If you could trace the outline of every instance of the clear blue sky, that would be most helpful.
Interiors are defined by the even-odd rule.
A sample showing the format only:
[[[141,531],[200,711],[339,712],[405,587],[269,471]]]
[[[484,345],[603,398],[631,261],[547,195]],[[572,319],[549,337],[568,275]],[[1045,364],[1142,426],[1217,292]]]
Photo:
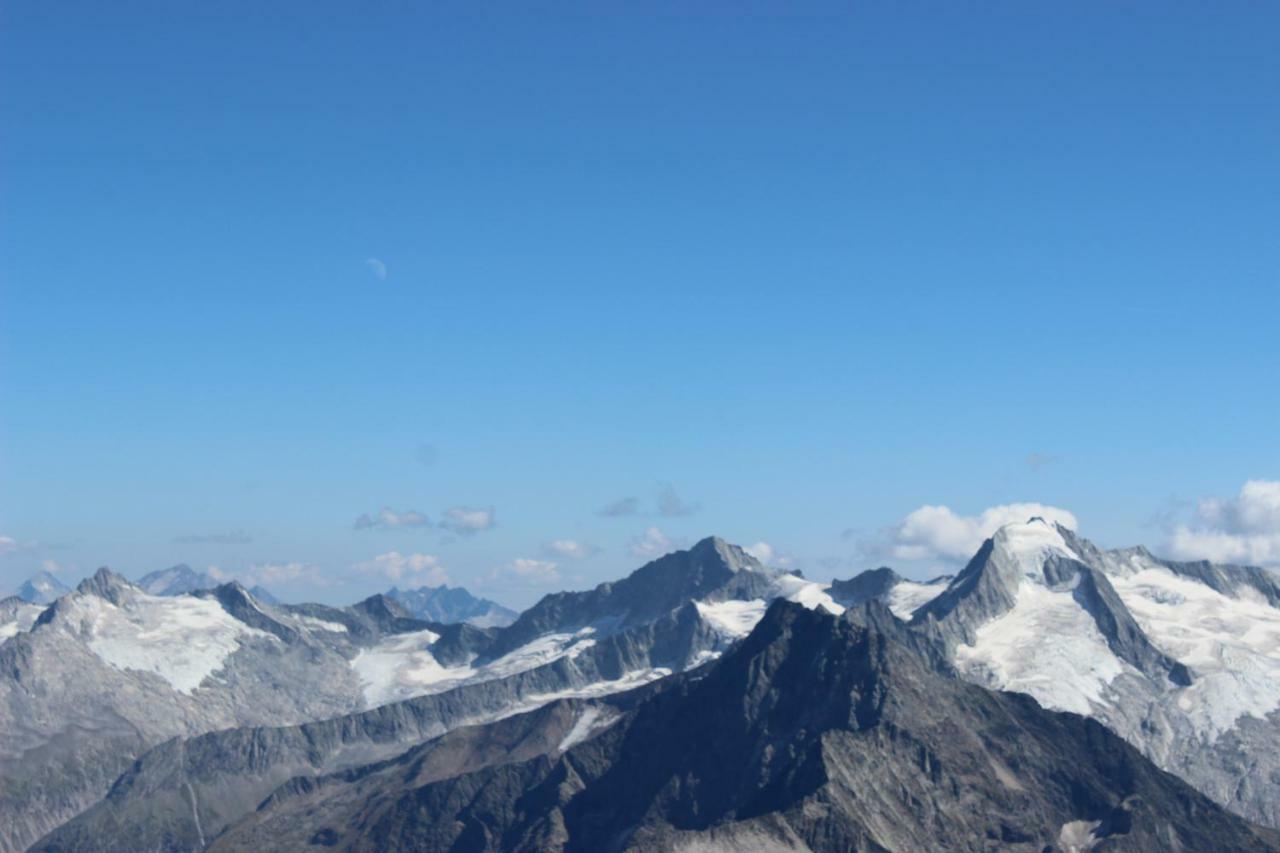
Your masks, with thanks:
[[[579,586],[622,574],[639,563],[631,542],[651,526],[676,543],[713,532],[743,543],[766,541],[813,577],[874,565],[874,541],[921,504],[945,504],[961,515],[1017,500],[1071,509],[1085,534],[1106,544],[1160,543],[1185,501],[1236,493],[1247,479],[1280,479],[1280,6],[1259,3],[929,4],[47,3],[10,0],[0,12],[0,531],[0,589],[53,560],[70,579],[105,563],[131,576],[180,561],[243,576],[295,562],[309,567],[280,587],[291,596],[343,601],[388,584],[351,567],[389,552],[433,555],[453,580],[521,605],[551,586]],[[493,528],[456,536],[436,526],[448,507],[493,508]],[[383,507],[426,514],[432,525],[354,528]],[[594,547],[585,560],[550,552],[556,538]],[[605,518],[599,509],[632,496],[639,512]]]

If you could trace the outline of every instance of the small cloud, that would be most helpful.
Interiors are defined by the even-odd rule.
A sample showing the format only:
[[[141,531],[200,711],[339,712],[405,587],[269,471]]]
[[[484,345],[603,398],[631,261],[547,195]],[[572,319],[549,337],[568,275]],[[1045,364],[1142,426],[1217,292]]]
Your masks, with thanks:
[[[375,529],[388,529],[406,527],[425,527],[431,525],[426,515],[414,510],[399,512],[384,506],[376,515],[362,514],[356,518],[353,526],[355,530]]]
[[[599,550],[596,546],[571,539],[558,539],[547,543],[544,549],[548,555],[568,559],[583,559],[597,554]]]
[[[380,281],[385,281],[388,276],[388,272],[386,264],[381,260],[374,257],[366,258],[365,264],[376,279]]]
[[[57,562],[51,559],[44,559],[41,565],[43,570],[52,574],[59,574],[62,570],[62,566]]]
[[[192,534],[175,537],[172,541],[178,544],[248,544],[253,542],[253,538],[241,530],[237,530],[224,533],[200,534]]]
[[[700,506],[685,501],[680,497],[673,486],[669,484],[664,484],[659,493],[657,505],[659,515],[665,517],[681,517],[690,515],[697,511]]]
[[[422,465],[428,467],[434,464],[438,458],[438,450],[435,445],[428,443],[419,443],[415,449],[414,455],[417,462]]]
[[[633,516],[637,514],[639,510],[639,500],[635,497],[623,497],[606,505],[599,510],[598,514],[605,517],[622,517]]]
[[[744,548],[747,553],[754,557],[763,565],[780,568],[791,568],[796,561],[791,556],[779,554],[773,546],[766,542],[761,541]]]
[[[990,507],[977,516],[958,515],[946,506],[925,505],[912,512],[888,531],[888,553],[899,560],[917,560],[940,559],[946,561],[966,561],[1002,526],[1038,516],[1073,530],[1077,528],[1077,521],[1074,515],[1066,510],[1037,503],[1016,503]]]
[[[628,546],[629,552],[634,556],[642,558],[652,558],[666,554],[675,549],[676,543],[668,537],[656,526],[649,526],[644,533],[632,539]]]
[[[438,523],[440,528],[460,536],[465,536],[489,529],[496,525],[494,507],[478,508],[462,506],[455,506],[444,511],[442,520]]]
[[[449,582],[448,572],[440,563],[439,558],[434,555],[418,553],[402,554],[396,550],[376,556],[370,560],[355,564],[355,570],[362,573],[382,576],[394,583],[411,587],[424,586],[440,586]]]
[[[1039,471],[1057,461],[1057,457],[1052,455],[1036,452],[1031,452],[1025,458],[1025,464],[1033,471]]]
[[[560,579],[557,563],[553,561],[528,558],[516,558],[507,564],[494,570],[490,576],[490,580],[498,580],[502,579],[511,580],[530,585],[543,585],[555,583]]]
[[[1206,499],[1199,502],[1196,512],[1197,520],[1191,524],[1180,524],[1175,527],[1168,546],[1175,556],[1184,559],[1206,559],[1217,562],[1240,563],[1264,566],[1280,566],[1280,481],[1250,480],[1243,485],[1236,497],[1228,499]]]
[[[18,542],[12,537],[0,535],[0,554],[6,554],[18,550],[19,546]]]

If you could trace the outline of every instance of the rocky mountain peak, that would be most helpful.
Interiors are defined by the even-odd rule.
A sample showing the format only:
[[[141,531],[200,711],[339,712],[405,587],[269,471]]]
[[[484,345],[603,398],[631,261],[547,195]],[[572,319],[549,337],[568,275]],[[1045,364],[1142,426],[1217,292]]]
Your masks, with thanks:
[[[76,588],[76,592],[89,595],[95,595],[119,606],[131,592],[136,591],[136,587],[121,575],[106,567],[101,567],[90,577],[80,582]]]

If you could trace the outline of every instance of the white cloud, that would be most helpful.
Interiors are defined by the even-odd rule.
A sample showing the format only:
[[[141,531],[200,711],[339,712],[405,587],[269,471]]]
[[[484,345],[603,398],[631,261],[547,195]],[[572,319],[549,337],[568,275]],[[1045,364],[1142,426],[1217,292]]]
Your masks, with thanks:
[[[376,515],[362,514],[354,521],[354,529],[358,530],[369,529],[387,529],[405,527],[425,527],[430,525],[428,517],[423,513],[413,510],[399,512],[384,506]]]
[[[8,536],[0,536],[0,554],[6,554],[17,550],[19,546],[16,540]]]
[[[628,547],[631,554],[636,557],[651,558],[663,555],[675,549],[675,542],[668,537],[656,526],[650,526],[643,534],[631,540]]]
[[[768,566],[780,568],[790,568],[794,563],[794,558],[787,555],[779,554],[775,548],[767,542],[759,541],[743,549],[762,564]]]
[[[1174,556],[1184,559],[1206,559],[1218,562],[1241,563],[1269,566],[1280,565],[1280,481],[1250,480],[1243,485],[1235,499],[1204,499],[1197,506],[1197,520],[1193,525],[1181,524],[1174,528],[1168,547]]]
[[[388,272],[386,264],[381,260],[374,257],[366,258],[365,264],[378,281],[385,281],[388,276]]]
[[[44,559],[41,565],[43,570],[52,574],[57,574],[62,571],[62,565],[51,559]]]
[[[549,554],[560,558],[577,559],[584,559],[597,553],[599,549],[592,545],[571,539],[557,539],[547,543],[545,550]]]
[[[993,506],[974,516],[958,515],[946,506],[925,505],[909,514],[890,530],[889,551],[893,557],[902,560],[924,560],[928,559],[967,560],[1004,524],[1027,521],[1031,517],[1038,516],[1073,530],[1077,528],[1077,518],[1067,510],[1032,502]]]
[[[439,527],[459,535],[469,535],[492,528],[495,524],[495,511],[493,507],[481,508],[475,508],[463,506],[455,506],[444,511],[443,518],[439,523]]]
[[[380,575],[395,583],[411,587],[424,586],[440,586],[449,582],[449,575],[436,556],[422,553],[402,554],[396,550],[376,556],[370,560],[355,564],[354,568],[362,573]]]
[[[560,579],[557,563],[553,561],[528,558],[516,558],[507,564],[491,572],[491,580],[505,579],[512,580],[531,585],[541,585],[555,583]]]

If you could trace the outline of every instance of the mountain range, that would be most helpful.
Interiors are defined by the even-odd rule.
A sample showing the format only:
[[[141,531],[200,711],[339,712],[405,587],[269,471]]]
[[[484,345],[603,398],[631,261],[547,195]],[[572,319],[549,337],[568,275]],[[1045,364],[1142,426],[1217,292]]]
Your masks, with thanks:
[[[442,585],[435,587],[426,586],[403,590],[393,587],[387,592],[387,596],[396,600],[417,618],[441,623],[465,622],[478,627],[504,627],[517,619],[517,612],[484,598],[477,598],[464,588]]]
[[[1276,837],[1236,816],[1274,828],[1280,791],[1280,587],[1263,569],[1159,560],[1141,548],[1104,552],[1066,528],[1035,520],[1002,528],[956,577],[916,583],[883,568],[828,585],[764,566],[738,547],[710,538],[589,591],[554,593],[501,627],[421,620],[389,594],[347,608],[268,604],[234,584],[172,597],[154,596],[104,570],[37,615],[0,601],[0,751],[0,849],[65,849],[235,849],[312,844],[358,849],[803,849],[1233,849],[1275,849]]]

